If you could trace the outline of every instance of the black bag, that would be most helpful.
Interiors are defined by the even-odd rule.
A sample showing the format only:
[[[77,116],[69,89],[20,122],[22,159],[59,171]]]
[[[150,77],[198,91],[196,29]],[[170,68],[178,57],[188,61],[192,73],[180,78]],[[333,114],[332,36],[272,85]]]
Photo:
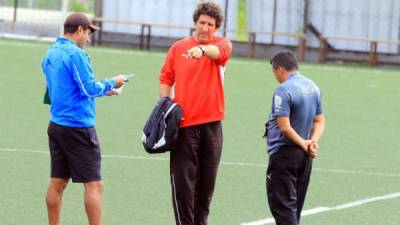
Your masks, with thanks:
[[[145,149],[148,153],[162,153],[173,150],[175,146],[178,136],[179,128],[179,124],[182,118],[183,114],[182,108],[178,104],[174,102],[168,97],[164,97],[159,100],[147,120],[143,130],[142,141],[143,145]]]
[[[46,87],[46,90],[44,95],[43,102],[45,104],[51,105],[51,102],[48,91],[48,87]]]

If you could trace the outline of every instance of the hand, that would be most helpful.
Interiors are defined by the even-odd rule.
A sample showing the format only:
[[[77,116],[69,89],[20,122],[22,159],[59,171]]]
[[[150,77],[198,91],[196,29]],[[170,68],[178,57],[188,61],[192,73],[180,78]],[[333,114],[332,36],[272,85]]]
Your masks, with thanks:
[[[187,56],[191,58],[196,58],[198,59],[202,57],[203,53],[199,46],[196,46],[192,48],[187,51]]]
[[[308,156],[309,154],[310,158],[315,159],[317,156],[317,151],[319,147],[318,143],[314,141],[312,141],[310,145],[308,147]]]
[[[113,90],[111,90],[107,92],[106,95],[109,96],[115,96],[119,94]]]
[[[116,76],[113,78],[116,82],[116,84],[114,88],[118,88],[122,86],[125,82],[125,76],[121,75],[117,75],[119,76]]]
[[[308,152],[309,146],[311,145],[313,141],[311,140],[303,140],[301,147],[307,154]]]

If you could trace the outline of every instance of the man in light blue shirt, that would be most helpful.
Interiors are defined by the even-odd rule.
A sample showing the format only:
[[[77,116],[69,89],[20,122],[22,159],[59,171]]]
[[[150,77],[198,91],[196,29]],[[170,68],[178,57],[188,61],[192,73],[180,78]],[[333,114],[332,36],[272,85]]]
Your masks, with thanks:
[[[274,76],[280,84],[274,93],[272,103],[271,112],[269,116],[266,128],[266,134],[269,157],[269,163],[267,171],[267,196],[271,212],[275,219],[277,225],[298,225],[308,186],[312,167],[312,160],[317,156],[318,142],[324,131],[325,122],[322,108],[320,91],[314,82],[299,73],[297,60],[294,54],[290,51],[282,51],[275,54],[271,60]]]
[[[60,219],[62,196],[70,178],[74,182],[83,183],[85,190],[85,207],[90,225],[100,225],[102,221],[102,200],[103,184],[101,176],[101,161],[100,146],[94,126],[96,113],[95,108],[95,97],[115,94],[112,89],[124,85],[124,76],[120,75],[113,78],[96,81],[93,72],[89,56],[82,48],[90,42],[90,35],[99,28],[91,24],[87,16],[81,13],[74,13],[66,18],[64,25],[64,36],[57,39],[55,44],[49,48],[42,62],[42,69],[45,75],[48,87],[48,92],[51,103],[50,108],[51,117],[48,129],[49,145],[51,160],[51,177],[46,195],[49,224],[56,225],[60,224]]]

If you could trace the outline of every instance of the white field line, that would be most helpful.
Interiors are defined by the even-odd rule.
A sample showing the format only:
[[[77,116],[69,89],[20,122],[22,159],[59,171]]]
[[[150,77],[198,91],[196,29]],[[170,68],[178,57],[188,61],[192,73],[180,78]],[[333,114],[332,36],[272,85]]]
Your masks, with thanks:
[[[129,159],[150,160],[159,160],[166,161],[170,159],[158,157],[153,157],[135,156],[130,156],[118,155],[114,155],[102,154],[102,157],[107,158]],[[49,153],[48,151],[34,150],[22,149],[8,148],[4,148],[0,147],[0,151],[5,152],[21,152],[39,154],[44,154],[48,155]]]
[[[66,16],[61,10],[52,10],[34,9],[22,8],[18,8],[18,22],[28,22],[32,24],[47,25],[57,25],[61,27],[63,23]],[[8,22],[12,20],[13,19],[14,7],[6,7],[2,6],[1,5],[0,10],[2,12],[0,15],[0,19],[2,19]]]
[[[363,175],[374,176],[395,177],[400,177],[400,174],[391,173],[369,172],[358,171],[344,170],[331,169],[313,168],[313,171],[317,171],[329,173],[339,173],[346,174]],[[167,157],[162,157],[148,156],[150,157],[142,156],[117,155],[104,154],[101,156],[105,158],[122,159],[126,159],[149,160],[156,160],[167,161],[170,159]],[[21,152],[39,154],[49,154],[49,151],[35,150],[24,149],[8,148],[0,147],[0,152]],[[256,167],[265,168],[268,166],[265,164],[250,163],[240,162],[230,162],[222,161],[221,164],[224,165],[233,166],[252,167]]]
[[[48,43],[54,43],[56,39],[55,37],[41,37],[29,35],[25,35],[9,33],[0,33],[0,40],[1,38],[8,39],[13,39],[25,41],[32,41]],[[31,47],[35,47],[33,44],[33,46],[29,45],[23,45],[23,44],[23,43],[15,43],[14,46]],[[32,44],[30,43],[24,43],[26,44]],[[36,44],[36,47],[40,45],[38,45]]]
[[[319,213],[332,211],[334,210],[338,210],[356,207],[359,206],[374,202],[383,201],[398,198],[400,197],[400,192],[396,192],[396,193],[389,194],[381,196],[373,197],[359,200],[347,203],[333,207],[318,207],[311,209],[305,210],[301,213],[302,217]],[[274,223],[276,221],[272,218],[267,218],[265,219],[247,223],[243,223],[239,225],[262,225]]]

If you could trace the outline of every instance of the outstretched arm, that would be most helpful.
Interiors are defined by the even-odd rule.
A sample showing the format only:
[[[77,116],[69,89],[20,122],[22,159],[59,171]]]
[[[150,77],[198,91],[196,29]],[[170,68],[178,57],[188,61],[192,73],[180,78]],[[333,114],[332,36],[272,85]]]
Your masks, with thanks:
[[[192,48],[188,50],[187,54],[191,57],[195,58],[199,58],[203,55],[207,57],[212,60],[218,60],[221,64],[225,64],[226,61],[230,58],[232,50],[232,44],[229,40],[225,39],[215,44],[203,45],[199,45]]]

